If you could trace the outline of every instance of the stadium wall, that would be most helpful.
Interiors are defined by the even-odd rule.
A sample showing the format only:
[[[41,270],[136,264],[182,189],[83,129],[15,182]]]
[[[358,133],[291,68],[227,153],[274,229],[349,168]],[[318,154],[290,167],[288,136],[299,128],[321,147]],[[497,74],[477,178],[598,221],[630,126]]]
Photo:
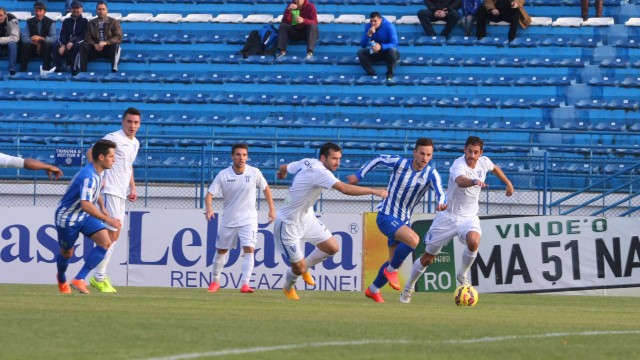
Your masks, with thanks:
[[[483,239],[478,258],[471,271],[471,279],[480,292],[543,293],[563,293],[640,296],[640,218],[615,218],[542,216],[528,217],[495,217],[482,219]],[[211,266],[217,234],[217,219],[206,223],[201,209],[131,209],[125,223],[124,234],[116,245],[109,272],[114,285],[206,288],[211,278]],[[53,284],[58,247],[53,219],[54,208],[40,207],[0,207],[0,283]],[[298,286],[305,290],[360,291],[380,263],[377,258],[386,256],[386,247],[368,245],[374,241],[385,244],[387,240],[370,232],[375,213],[318,213],[319,217],[326,223],[341,244],[341,251],[314,269],[317,285],[311,288],[300,282]],[[265,222],[266,213],[260,212],[260,235],[256,250],[256,265],[252,285],[259,289],[281,289],[287,263],[275,247],[272,225]],[[438,257],[439,267],[432,266],[426,278],[420,280],[419,287],[427,291],[452,291],[455,286],[455,265],[463,246],[455,240],[452,247]],[[238,288],[240,276],[240,249],[233,249],[230,253],[221,282],[222,288]],[[68,274],[74,274],[82,265],[79,261],[93,244],[91,240],[80,238]],[[422,226],[418,233],[424,233],[429,227],[424,226],[434,215],[422,214],[415,218],[414,225]],[[410,268],[410,261],[406,262],[404,272]],[[313,249],[307,243],[307,254]]]

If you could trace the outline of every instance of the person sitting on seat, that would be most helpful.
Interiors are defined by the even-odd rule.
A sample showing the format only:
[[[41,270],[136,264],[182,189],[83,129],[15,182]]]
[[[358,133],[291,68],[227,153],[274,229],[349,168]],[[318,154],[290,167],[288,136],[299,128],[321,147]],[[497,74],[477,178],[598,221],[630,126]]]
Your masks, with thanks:
[[[286,55],[286,51],[289,40],[299,41],[304,39],[307,44],[307,50],[306,59],[312,59],[316,40],[319,35],[317,16],[317,11],[314,4],[305,0],[294,0],[287,7],[284,12],[282,20],[279,29],[278,42],[277,47],[279,51],[276,56],[276,59]]]
[[[34,10],[35,16],[27,20],[26,25],[22,34],[21,58],[20,71],[26,73],[28,64],[30,58],[37,57],[42,57],[43,61],[42,70],[47,71],[51,69],[52,58],[51,57],[51,49],[53,44],[56,40],[56,30],[55,21],[45,15],[47,9],[45,4],[37,1],[34,5]]]
[[[78,71],[87,72],[87,64],[89,59],[104,58],[110,60],[112,72],[117,72],[120,55],[120,45],[122,42],[123,34],[120,22],[108,16],[107,4],[103,1],[99,1],[96,6],[96,11],[97,17],[89,21],[84,41],[81,46],[79,60],[74,68],[73,75],[77,74]]]

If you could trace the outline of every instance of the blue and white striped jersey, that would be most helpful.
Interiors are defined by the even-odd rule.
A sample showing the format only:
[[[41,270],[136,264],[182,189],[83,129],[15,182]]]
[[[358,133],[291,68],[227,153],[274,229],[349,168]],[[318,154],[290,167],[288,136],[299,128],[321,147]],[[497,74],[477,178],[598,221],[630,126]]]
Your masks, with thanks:
[[[102,184],[102,174],[97,173],[92,162],[83,168],[72,179],[65,193],[59,202],[58,206],[55,213],[55,217],[56,225],[60,227],[72,227],[76,225],[86,218],[88,214],[82,210],[81,205],[82,200],[90,201],[91,203],[96,204],[99,197]]]
[[[446,204],[446,196],[443,189],[441,177],[435,168],[428,165],[420,171],[414,171],[412,167],[413,158],[405,158],[398,156],[382,155],[365,164],[355,175],[359,180],[378,165],[382,165],[393,169],[387,189],[389,196],[381,201],[377,208],[381,213],[393,216],[407,223],[410,219],[415,206],[418,204],[430,187],[434,189],[439,204]]]

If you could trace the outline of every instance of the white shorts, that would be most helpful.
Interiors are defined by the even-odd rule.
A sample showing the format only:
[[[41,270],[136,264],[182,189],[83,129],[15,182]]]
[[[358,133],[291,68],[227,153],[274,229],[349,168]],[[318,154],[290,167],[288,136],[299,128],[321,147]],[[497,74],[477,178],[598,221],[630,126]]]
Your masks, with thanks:
[[[276,246],[280,251],[292,263],[297,262],[304,259],[304,241],[316,246],[320,243],[329,239],[333,236],[332,234],[320,220],[314,216],[306,218],[302,223],[288,224],[276,219],[274,225],[274,234]]]
[[[482,234],[479,218],[476,216],[460,217],[452,215],[443,210],[437,214],[429,230],[425,236],[424,240],[426,247],[426,252],[433,255],[438,255],[444,246],[446,246],[456,235],[461,243],[466,246],[466,237],[467,233],[473,231]]]
[[[227,227],[222,224],[219,225],[216,241],[216,248],[229,250],[236,247],[238,238],[242,247],[250,247],[255,248],[257,241],[257,236],[258,224],[256,222],[251,224],[235,227]]]
[[[121,198],[117,196],[110,194],[103,194],[103,200],[106,208],[111,217],[118,219],[122,222],[124,222],[125,215],[125,211],[126,199]],[[111,231],[116,231],[120,229],[112,227],[105,223],[106,228]]]

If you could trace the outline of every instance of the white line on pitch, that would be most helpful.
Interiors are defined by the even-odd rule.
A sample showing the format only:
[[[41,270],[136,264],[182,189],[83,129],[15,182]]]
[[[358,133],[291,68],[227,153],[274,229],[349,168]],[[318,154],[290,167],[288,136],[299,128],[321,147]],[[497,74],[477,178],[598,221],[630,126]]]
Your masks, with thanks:
[[[462,344],[479,343],[526,339],[548,338],[572,336],[590,336],[613,335],[640,334],[640,330],[630,330],[628,331],[592,331],[573,333],[550,333],[542,334],[520,335],[515,335],[495,337],[487,337],[472,339],[464,339],[444,341],[442,343],[453,344]]]

